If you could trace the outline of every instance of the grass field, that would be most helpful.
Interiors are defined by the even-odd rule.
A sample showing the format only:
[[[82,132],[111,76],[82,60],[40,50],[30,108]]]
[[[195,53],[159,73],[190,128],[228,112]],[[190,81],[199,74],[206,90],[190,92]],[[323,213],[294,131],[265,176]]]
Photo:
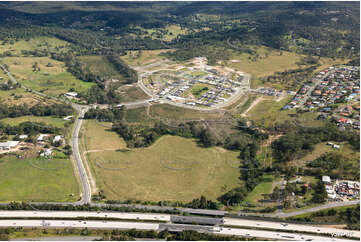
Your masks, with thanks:
[[[259,78],[271,75],[275,72],[282,71],[290,69],[296,69],[297,67],[296,62],[300,60],[301,56],[297,54],[292,52],[282,51],[282,55],[280,55],[280,51],[270,50],[269,51],[268,57],[260,59],[253,61],[250,59],[253,56],[247,53],[235,54],[230,58],[235,59],[240,61],[238,62],[229,62],[228,65],[231,68],[245,72],[251,74],[251,84],[252,88],[256,88],[259,84]],[[267,51],[267,47],[261,46],[256,49],[260,56],[264,56]]]
[[[150,121],[148,117],[147,118],[146,107],[138,107],[140,108],[131,109],[127,110],[125,115],[125,119],[127,122],[138,123],[143,123],[149,121]]]
[[[153,63],[157,61],[164,60],[167,58],[165,57],[159,56],[160,53],[168,52],[169,51],[173,51],[168,49],[164,49],[162,50],[153,50],[133,51],[129,51],[128,50],[127,55],[121,57],[126,63],[132,66],[140,66],[147,65]]]
[[[263,194],[271,194],[273,190],[273,185],[274,175],[264,174],[261,183],[260,183],[249,193],[245,199],[245,201],[250,203],[253,204],[257,203],[259,200],[263,199]]]
[[[9,79],[9,78],[1,68],[0,69],[0,80],[1,78],[0,83],[7,83]]]
[[[297,114],[297,117],[292,117],[289,115],[296,115],[296,109],[286,110],[281,110],[283,106],[285,106],[293,97],[287,97],[282,99],[281,101],[277,102],[275,97],[263,97],[264,99],[255,106],[247,113],[247,117],[258,125],[261,125],[265,127],[270,127],[276,123],[276,122],[281,123],[287,121],[291,121],[295,120],[301,125],[305,126],[316,127],[322,126],[326,123],[321,120],[317,120],[318,114],[312,112],[308,112]]]
[[[198,98],[211,89],[211,86],[206,84],[196,84],[194,85],[193,85],[190,91],[191,91],[192,95],[196,97],[197,98]]]
[[[0,160],[0,202],[21,201],[44,201],[48,202],[57,201],[76,201],[79,197],[79,191],[78,184],[74,175],[72,165],[69,159],[53,159],[51,160],[35,158],[23,159],[18,159],[14,156],[6,156]],[[31,165],[32,164],[44,168],[57,168],[57,170],[42,170]],[[74,197],[70,195],[74,193]]]
[[[26,92],[25,89],[20,88],[16,88],[18,89],[8,90],[9,91],[0,90],[0,102],[4,104],[12,105],[16,105],[27,104],[28,106],[32,106],[40,102],[43,104],[48,103],[54,103],[54,101],[50,99],[46,99],[30,92]]]
[[[68,42],[52,37],[48,37],[43,36],[39,37],[33,38],[27,41],[28,40],[23,40],[17,41],[12,44],[9,42],[5,44],[1,44],[2,42],[0,44],[0,52],[10,51],[13,55],[20,56],[22,55],[21,50],[33,51],[34,50],[45,50],[54,51],[56,48],[58,52],[68,50]]]
[[[238,169],[231,167],[226,161],[237,163],[238,152],[233,152],[227,151],[221,148],[201,148],[193,140],[172,136],[163,136],[154,144],[147,148],[141,148],[130,151],[106,151],[89,153],[90,162],[98,184],[99,188],[104,190],[107,199],[116,199],[121,200],[134,199],[154,201],[164,200],[177,201],[189,201],[204,194],[208,199],[215,199],[225,192],[237,186],[239,182],[239,173]],[[100,163],[103,168],[99,167],[96,162]]]
[[[49,95],[56,96],[68,92],[70,88],[74,88],[76,92],[84,91],[90,88],[95,83],[85,82],[81,81],[77,79],[71,74],[67,72],[63,62],[56,61],[51,59],[47,57],[7,57],[3,59],[3,62],[9,66],[10,72],[14,75],[18,82],[31,89],[43,92]],[[34,72],[33,67],[34,63],[37,63],[41,71]],[[48,62],[52,64],[52,68],[47,66]]]
[[[277,102],[274,100],[276,99],[271,97],[269,98],[264,97],[265,99],[252,108],[247,114],[247,117],[256,123],[256,124],[263,125],[266,127],[268,127],[276,122],[282,122],[284,121],[294,119],[287,114],[296,113],[296,110],[281,110],[281,109],[284,105],[290,101],[291,97],[290,98],[286,98],[280,101],[281,102]]]
[[[322,212],[326,214],[327,214],[328,211],[332,210],[336,210],[337,212],[341,212],[346,211],[347,208],[353,208],[357,206],[358,205],[353,205],[355,206],[347,206],[332,208],[321,210],[317,212],[312,212],[299,215],[290,218],[290,219],[309,218],[311,222],[312,221],[318,223],[336,223],[341,221],[337,215],[329,216],[315,216],[315,214]]]
[[[107,79],[117,79],[121,81],[125,79],[124,78],[107,59],[105,56],[82,56],[78,58],[87,65],[85,66],[89,67],[90,71],[94,74],[101,76]]]
[[[333,150],[332,147],[327,145],[327,142],[321,142],[323,143],[316,144],[314,147],[313,151],[309,152],[306,156],[302,157],[302,159],[295,161],[294,164],[300,166],[298,165],[303,165],[314,160],[318,158],[324,154],[328,152]]]
[[[202,112],[195,110],[187,109],[170,105],[166,104],[159,104],[155,105],[152,105],[150,111],[150,115],[153,117],[168,118],[174,120],[181,120],[204,119],[220,119],[223,117],[222,114],[215,112]]]
[[[35,122],[43,122],[46,124],[48,124],[56,127],[63,128],[66,123],[70,123],[70,121],[63,120],[62,118],[50,117],[46,116],[42,117],[34,116],[21,116],[23,117],[9,118],[1,119],[0,121],[5,124],[7,124],[11,125],[11,126],[20,124],[20,123],[28,121]]]
[[[171,24],[173,25],[167,25],[166,27],[159,29],[160,28],[155,28],[147,29],[137,26],[137,28],[145,32],[147,32],[140,37],[148,37],[154,39],[159,39],[164,41],[168,41],[172,40],[178,36],[181,35],[186,34],[188,33],[188,29],[183,28],[183,30],[180,25]],[[166,33],[162,33],[162,31],[167,31]]]
[[[132,101],[148,99],[150,97],[145,93],[142,90],[136,86],[132,85],[133,86],[122,85],[124,86],[120,86],[117,90],[119,93],[121,98],[121,102],[132,102]]]
[[[279,50],[270,49],[264,46],[255,47],[254,45],[253,49],[257,51],[258,55],[262,57],[254,61],[251,60],[254,56],[247,53],[240,54],[236,53],[230,58],[238,61],[230,61],[226,64],[231,68],[251,74],[251,87],[255,88],[261,85],[264,86],[272,86],[276,88],[282,88],[281,86],[277,86],[277,84],[261,84],[260,78],[268,76],[274,73],[298,68],[296,63],[300,61],[303,56],[294,52],[282,51],[282,55]],[[344,60],[338,59],[333,60],[330,58],[321,58],[320,61],[321,66],[317,68],[315,72],[320,71],[330,66],[337,64],[343,63],[347,63],[348,60]]]
[[[174,40],[172,39],[177,38],[177,36],[187,34],[188,32],[188,30],[183,28],[183,29],[178,25],[168,25],[166,28],[166,30],[168,30],[167,34],[163,36],[163,40],[167,41]]]
[[[94,120],[88,120],[85,124],[85,129],[89,132],[87,132],[85,137],[84,137],[87,150],[92,150],[115,149],[121,149],[126,148],[126,144],[123,139],[120,138],[118,134],[114,132],[109,130],[112,124],[107,122],[101,122],[99,123]]]
[[[240,114],[244,113],[251,105],[259,96],[257,95],[248,94],[247,96],[247,100],[241,105],[239,106],[237,110],[239,113]]]

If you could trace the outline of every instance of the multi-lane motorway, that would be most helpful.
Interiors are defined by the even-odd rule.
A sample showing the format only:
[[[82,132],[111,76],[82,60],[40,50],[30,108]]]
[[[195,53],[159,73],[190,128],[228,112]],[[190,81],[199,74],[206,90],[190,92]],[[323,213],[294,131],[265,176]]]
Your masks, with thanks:
[[[240,227],[244,229],[252,228],[258,230],[274,230],[286,232],[298,233],[302,234],[307,233],[319,234],[323,236],[328,235],[330,236],[346,234],[350,237],[355,238],[360,238],[360,232],[328,227],[322,227],[289,223],[258,220],[253,219],[223,218],[224,219],[190,216],[178,216],[166,214],[140,213],[105,212],[71,211],[0,211],[0,219],[23,218],[31,220],[38,219],[37,221],[44,219],[67,219],[82,220],[81,226],[88,227],[87,225],[95,226],[97,223],[94,224],[90,223],[89,219],[97,219],[104,220],[108,219],[127,220],[134,220],[137,224],[136,220],[152,222],[161,222],[166,223],[169,229],[172,228],[176,229],[185,228],[192,229],[184,224],[206,224],[206,226],[202,225],[195,227],[199,232],[202,228],[206,232],[210,229],[211,232],[218,231],[228,231],[230,227]],[[108,221],[101,224],[103,228],[106,224],[111,224],[115,229],[118,224],[112,224],[112,221]],[[19,225],[18,221],[12,223],[6,222],[7,226],[15,225]],[[54,226],[59,224],[57,223],[53,223]],[[63,223],[64,226],[70,223]],[[164,224],[160,223],[164,229]],[[124,221],[119,224],[123,225]],[[143,226],[141,222],[139,226]],[[48,221],[52,224],[51,220]]]
[[[122,229],[155,230],[160,231],[168,229],[168,231],[177,231],[192,230],[203,233],[208,233],[226,235],[233,235],[245,237],[251,237],[264,238],[278,240],[304,240],[309,241],[313,240],[318,241],[351,241],[348,239],[329,237],[314,235],[310,235],[263,230],[246,229],[238,228],[230,228],[214,226],[184,225],[186,224],[170,224],[147,222],[132,222],[110,221],[95,221],[73,220],[17,220],[11,219],[13,220],[0,220],[0,227],[12,227],[35,228],[79,228],[102,229]]]
[[[172,224],[172,216],[165,214],[135,213],[95,212],[86,212],[44,211],[0,211],[0,220],[0,227],[16,227],[20,226],[25,227],[72,227],[105,228],[109,229],[116,228],[127,229],[131,228],[140,229],[148,229],[161,230],[166,228],[177,231],[178,230],[191,229],[190,225]],[[273,222],[245,219],[224,218],[224,222],[223,226],[237,226],[246,228],[231,228],[211,226],[199,226],[194,229],[200,232],[206,232],[254,237],[288,240],[330,240],[330,237],[322,237],[311,235],[303,235],[303,233],[328,234],[345,235],[356,238],[360,238],[360,233],[355,231],[347,231],[338,229],[294,224],[287,224],[279,222]],[[83,116],[89,106],[83,105],[72,104],[79,114],[75,121],[72,139],[73,154],[79,177],[82,187],[82,200],[71,204],[77,205],[86,204],[102,207],[108,205],[91,203],[91,189],[89,181],[79,150],[79,142],[78,138]],[[53,220],[54,219],[75,219],[88,217],[122,219],[129,220],[148,220],[148,223],[140,222],[90,221],[64,220]],[[227,211],[180,208],[176,210],[196,214],[225,216]],[[119,204],[115,204],[111,206],[133,206],[146,209],[170,210],[175,208],[171,207],[137,205]],[[313,211],[333,207],[359,203],[359,201],[353,201],[346,204],[342,203],[338,203],[329,205],[322,205],[311,210]],[[270,215],[265,216],[285,217],[297,215],[306,212],[310,212],[307,210],[288,214],[283,213]],[[147,103],[153,99],[131,103],[125,105],[130,108]],[[17,83],[15,79],[7,70],[6,73],[13,82]],[[34,220],[15,220],[10,218],[30,218]],[[290,232],[279,232],[267,231],[264,229],[272,229]],[[50,204],[68,204],[59,202]],[[160,221],[168,223],[155,223],[155,221]],[[334,241],[343,241],[341,238]],[[52,220],[43,221],[44,218]],[[0,65],[0,67],[5,70],[4,66]],[[41,96],[48,96],[41,93]],[[299,233],[291,232],[289,231],[296,231]],[[256,229],[247,229],[251,227]]]

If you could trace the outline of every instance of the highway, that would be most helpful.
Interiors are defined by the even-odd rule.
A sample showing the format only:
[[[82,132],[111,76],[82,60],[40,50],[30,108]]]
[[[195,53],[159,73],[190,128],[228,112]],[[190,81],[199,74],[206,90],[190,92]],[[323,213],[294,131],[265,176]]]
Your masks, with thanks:
[[[127,219],[134,219],[170,222],[171,215],[164,214],[160,215],[147,213],[137,214],[133,213],[95,212],[35,211],[5,211],[0,213],[0,218],[12,218],[16,217],[31,218],[66,218],[89,217]],[[106,204],[91,203],[91,189],[87,173],[80,155],[79,148],[79,133],[82,123],[82,118],[85,112],[91,106],[72,104],[74,108],[78,111],[78,117],[76,118],[72,135],[72,144],[73,154],[82,187],[82,198],[79,202],[71,203],[54,202],[49,204],[71,204],[75,205],[90,204],[94,206],[103,207],[110,206]],[[325,233],[346,233],[342,230],[294,224],[283,225],[279,222],[270,222],[254,220],[242,219],[225,218],[225,225],[252,227],[262,229],[269,228],[285,230],[292,230],[302,232]],[[58,221],[52,220],[49,226],[72,227],[107,228],[120,228],[127,229],[131,228],[142,229],[158,229],[158,224],[144,223],[109,222],[91,221],[84,222],[74,221]],[[176,210],[193,214],[212,215],[224,216],[229,212],[218,210],[212,210],[168,207],[144,205],[116,204],[112,204],[112,206],[119,207],[133,207],[145,209],[166,210]],[[349,202],[343,202],[321,205],[317,207],[307,209],[288,213],[262,214],[254,214],[259,216],[278,217],[284,218],[310,212],[314,212],[323,209],[354,204],[358,204],[360,200]],[[284,239],[280,233],[259,230],[239,229],[230,229],[222,228],[219,233],[242,235],[247,232],[252,237],[263,237],[277,239]],[[0,220],[0,227],[4,226],[6,227],[25,226],[23,227],[43,226],[44,224],[38,224],[40,220],[19,220],[15,221],[9,220]],[[131,108],[145,104],[154,99],[151,99],[123,104],[129,108]],[[52,98],[58,101],[64,102],[65,101],[39,92],[33,91],[33,92],[42,96]],[[14,77],[1,65],[0,65],[13,82],[17,83]],[[354,237],[360,238],[360,232],[351,231]],[[181,225],[171,225],[175,227]],[[301,235],[291,235],[295,237]],[[35,204],[43,204],[41,203],[32,203]],[[248,214],[242,214],[247,216]]]
[[[245,236],[249,237],[266,238],[270,238],[275,240],[298,241],[340,241],[338,242],[345,241],[349,241],[347,242],[353,241],[355,241],[350,239],[334,238],[321,236],[292,233],[278,232],[263,230],[248,229],[228,228],[221,228],[220,232],[215,231],[214,234],[231,235]]]
[[[227,216],[224,220],[224,225],[233,226],[250,227],[264,229],[286,230],[291,231],[306,232],[324,234],[333,234],[333,233],[337,234],[348,233],[352,234],[350,237],[360,238],[360,231],[353,231],[341,229],[325,227],[307,225],[278,222],[272,222],[259,220],[241,219],[227,218]]]
[[[129,229],[150,230],[158,230],[160,224],[154,223],[130,222],[106,221],[91,221],[69,220],[0,220],[0,227],[17,227],[32,228],[36,227],[45,228],[82,228],[115,229]]]
[[[166,222],[169,226],[173,221],[177,223],[170,226],[178,226],[178,223],[184,223],[188,221],[187,223],[191,224],[195,223],[200,224],[204,224],[226,226],[251,227],[258,230],[266,229],[281,230],[285,232],[312,233],[323,235],[328,233],[331,237],[334,234],[348,234],[349,237],[360,238],[360,232],[334,228],[290,223],[268,221],[252,219],[224,218],[222,223],[220,218],[213,218],[189,216],[180,216],[165,214],[141,213],[104,212],[72,211],[0,211],[0,219],[20,218],[33,219],[81,219],[86,220],[90,218],[107,219],[141,220],[157,222],[160,221]],[[196,228],[206,230],[213,226],[199,226]]]
[[[159,221],[170,222],[171,218],[171,215],[164,214],[142,213],[132,213],[110,212],[100,212],[78,211],[0,211],[0,219],[9,218],[29,218],[33,219],[40,218],[71,218],[75,219],[80,218],[96,218],[119,219],[146,220],[153,221]]]
[[[307,235],[292,233],[278,232],[263,230],[228,228],[213,226],[186,225],[182,224],[166,224],[134,222],[103,221],[93,221],[71,220],[15,220],[0,220],[0,227],[12,227],[35,228],[77,228],[100,229],[122,229],[126,230],[130,229],[147,230],[156,230],[161,231],[167,229],[170,231],[194,230],[203,233],[209,233],[225,235],[233,235],[249,237],[266,238],[278,240],[299,240],[332,241],[351,241],[353,240],[334,238],[312,235]]]

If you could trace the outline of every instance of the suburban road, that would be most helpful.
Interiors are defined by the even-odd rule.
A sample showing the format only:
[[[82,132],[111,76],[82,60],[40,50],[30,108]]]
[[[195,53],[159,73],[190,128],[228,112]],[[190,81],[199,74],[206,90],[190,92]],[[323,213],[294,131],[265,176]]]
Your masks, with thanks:
[[[0,220],[0,227],[16,227],[20,226],[27,227],[32,227],[36,226],[41,227],[64,227],[113,228],[118,228],[127,229],[131,228],[142,229],[162,229],[158,226],[172,226],[175,230],[191,228],[185,225],[141,223],[135,222],[130,223],[126,222],[111,222],[89,221],[85,222],[73,221],[58,221],[52,220],[45,223],[40,220],[10,220],[8,219],[16,217],[29,218],[75,218],[88,216],[89,217],[97,217],[123,219],[137,219],[169,222],[172,215],[162,214],[163,215],[146,213],[133,214],[129,213],[79,212],[74,212],[36,211],[0,211],[0,218],[6,218],[7,220]],[[78,113],[78,117],[76,118],[72,135],[72,144],[73,154],[82,187],[82,195],[80,201],[73,203],[52,202],[47,204],[71,204],[76,205],[89,204],[100,207],[106,207],[110,205],[105,204],[91,203],[91,189],[87,173],[80,155],[79,146],[79,133],[82,123],[82,118],[85,112],[91,106],[72,104]],[[285,225],[280,222],[270,222],[255,220],[243,219],[225,218],[225,225],[233,226],[252,227],[259,229],[272,228],[287,231],[311,232],[316,233],[350,233],[350,231],[329,228],[292,224]],[[288,240],[300,239],[302,235],[286,233],[286,235],[276,232],[258,230],[227,228],[222,228],[216,231],[212,226],[212,233],[230,234],[239,235],[246,235],[252,237],[258,237]],[[212,215],[224,216],[228,214],[228,211],[167,207],[161,206],[141,205],[119,204],[112,204],[112,206],[119,207],[137,207],[137,208],[161,210],[176,210],[193,214]],[[359,200],[350,202],[341,202],[323,205],[316,207],[289,213],[261,214],[251,214],[260,216],[271,217],[279,217],[284,218],[310,212],[314,212],[323,209],[354,204],[358,204]],[[133,108],[148,103],[152,99],[123,104],[129,108]],[[0,63],[0,68],[3,68],[6,73],[13,82],[17,83],[14,77]],[[35,91],[31,91],[42,96],[55,99],[63,102],[65,101]],[[324,237],[306,235],[314,240],[323,240]],[[354,237],[360,238],[360,232],[352,231]],[[199,231],[204,231],[207,226],[198,226]],[[250,214],[240,214],[239,215],[246,216]],[[328,236],[326,240],[331,240]],[[338,239],[337,241],[347,241]],[[34,204],[43,204],[41,203],[31,203]],[[306,240],[306,236],[302,237]]]
[[[81,157],[79,149],[79,136],[80,128],[82,123],[83,117],[87,109],[74,104],[73,106],[74,106],[79,113],[77,118],[76,118],[72,136],[72,143],[73,155],[77,168],[80,180],[82,184],[82,197],[81,201],[77,202],[77,204],[87,204],[91,203],[91,189],[89,180],[82,160]]]
[[[302,106],[308,99],[311,95],[311,94],[316,87],[317,86],[326,78],[335,72],[335,71],[332,70],[327,73],[321,78],[317,80],[317,82],[312,85],[306,93],[300,102],[299,106]]]
[[[167,229],[170,231],[194,230],[203,233],[207,233],[225,235],[234,235],[251,237],[275,239],[276,240],[304,240],[327,241],[352,241],[352,240],[313,235],[305,235],[294,233],[278,232],[263,230],[228,228],[213,226],[186,225],[182,224],[174,224],[134,222],[103,221],[92,221],[70,220],[0,220],[0,227],[12,227],[35,228],[77,228],[100,229],[121,229],[156,230],[161,231]]]

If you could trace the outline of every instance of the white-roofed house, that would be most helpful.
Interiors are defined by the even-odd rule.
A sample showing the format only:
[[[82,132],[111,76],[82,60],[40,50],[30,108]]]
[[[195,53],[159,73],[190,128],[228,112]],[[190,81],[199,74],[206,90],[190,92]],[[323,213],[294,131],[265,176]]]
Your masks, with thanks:
[[[326,184],[331,184],[331,178],[328,176],[322,176],[322,182],[324,182]]]
[[[23,135],[19,135],[19,139],[24,139],[28,138],[28,135],[24,134]]]
[[[40,134],[37,139],[38,142],[43,142],[45,137],[48,137],[50,135],[46,134]]]
[[[0,149],[3,150],[8,150],[12,148],[15,148],[19,143],[19,141],[8,141],[6,142],[0,142]]]
[[[62,136],[58,135],[56,135],[53,140],[53,143],[61,142],[62,144],[63,139],[62,141]]]

